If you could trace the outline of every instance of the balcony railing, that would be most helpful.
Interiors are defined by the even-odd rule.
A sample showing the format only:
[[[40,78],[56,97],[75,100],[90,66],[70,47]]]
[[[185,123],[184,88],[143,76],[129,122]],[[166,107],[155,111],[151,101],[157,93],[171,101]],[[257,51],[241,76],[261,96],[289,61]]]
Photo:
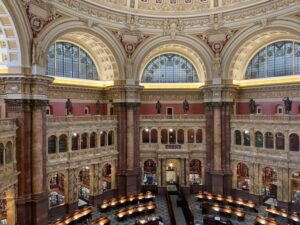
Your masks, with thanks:
[[[205,115],[203,114],[177,114],[173,115],[159,114],[152,114],[150,115],[142,115],[140,116],[140,120],[201,120],[205,119]]]
[[[300,115],[234,115],[230,118],[232,118],[232,120],[260,120],[265,121],[269,120],[274,121],[300,121]]]
[[[93,116],[65,116],[51,117],[47,117],[47,122],[49,123],[53,123],[70,122],[89,122],[106,121],[112,120],[116,121],[117,119],[115,115],[97,115]]]

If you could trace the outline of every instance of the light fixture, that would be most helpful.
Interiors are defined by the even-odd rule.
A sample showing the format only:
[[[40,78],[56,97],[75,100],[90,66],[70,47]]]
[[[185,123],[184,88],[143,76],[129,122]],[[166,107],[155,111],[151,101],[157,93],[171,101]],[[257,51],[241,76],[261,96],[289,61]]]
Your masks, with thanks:
[[[147,132],[149,132],[149,129],[147,128],[144,130]]]
[[[171,128],[168,130],[171,132],[173,132],[173,129]]]
[[[104,131],[100,131],[100,134],[104,133],[102,132]]]
[[[246,135],[247,134],[250,132],[247,130],[244,131]]]
[[[77,136],[77,133],[75,132],[74,131],[73,136]]]
[[[89,170],[89,167],[87,166],[84,168],[87,170]]]

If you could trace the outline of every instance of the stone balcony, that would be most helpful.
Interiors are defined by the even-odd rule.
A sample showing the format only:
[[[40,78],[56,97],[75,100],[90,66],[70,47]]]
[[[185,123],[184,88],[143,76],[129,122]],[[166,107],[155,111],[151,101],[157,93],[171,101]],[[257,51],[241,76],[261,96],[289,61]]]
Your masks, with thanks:
[[[171,121],[169,120],[176,121],[194,121],[205,120],[205,115],[203,114],[176,114],[172,115],[158,114],[154,114],[150,115],[141,115],[140,117],[140,121]]]

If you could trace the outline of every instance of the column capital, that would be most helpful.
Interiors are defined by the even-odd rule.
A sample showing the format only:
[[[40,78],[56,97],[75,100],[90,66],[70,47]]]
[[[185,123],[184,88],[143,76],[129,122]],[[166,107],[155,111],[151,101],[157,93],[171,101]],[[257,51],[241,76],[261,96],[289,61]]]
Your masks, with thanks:
[[[141,96],[141,92],[143,88],[142,86],[136,85],[119,85],[111,87],[109,91],[111,96],[111,99],[113,99],[113,103],[140,103]]]
[[[204,102],[234,102],[235,97],[236,99],[237,92],[237,88],[239,88],[235,85],[225,85],[221,84],[223,85],[208,85],[203,88],[203,98]]]

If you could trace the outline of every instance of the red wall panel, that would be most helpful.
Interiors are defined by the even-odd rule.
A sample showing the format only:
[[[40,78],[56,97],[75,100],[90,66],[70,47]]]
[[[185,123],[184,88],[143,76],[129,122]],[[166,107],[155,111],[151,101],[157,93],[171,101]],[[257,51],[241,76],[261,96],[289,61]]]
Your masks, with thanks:
[[[95,115],[96,113],[96,103],[77,103],[73,101],[72,102],[72,114],[75,116],[84,116],[84,110],[85,106],[88,106],[89,107],[90,115]],[[67,103],[59,102],[54,102],[50,101],[49,104],[51,107],[53,116],[65,116],[66,112],[66,108],[65,104]],[[100,108],[100,114],[103,115],[107,115],[107,104],[105,104],[101,103]]]
[[[161,108],[161,114],[166,114],[166,112],[167,108],[172,107],[173,109],[173,113],[176,114],[184,114],[183,110],[183,106],[181,102],[181,104],[171,103],[163,103],[161,102],[162,107]],[[151,103],[153,104],[142,103],[140,107],[140,115],[147,115],[156,114],[156,102],[155,104]],[[187,114],[204,114],[204,105],[200,103],[196,104],[189,104],[189,110]]]

